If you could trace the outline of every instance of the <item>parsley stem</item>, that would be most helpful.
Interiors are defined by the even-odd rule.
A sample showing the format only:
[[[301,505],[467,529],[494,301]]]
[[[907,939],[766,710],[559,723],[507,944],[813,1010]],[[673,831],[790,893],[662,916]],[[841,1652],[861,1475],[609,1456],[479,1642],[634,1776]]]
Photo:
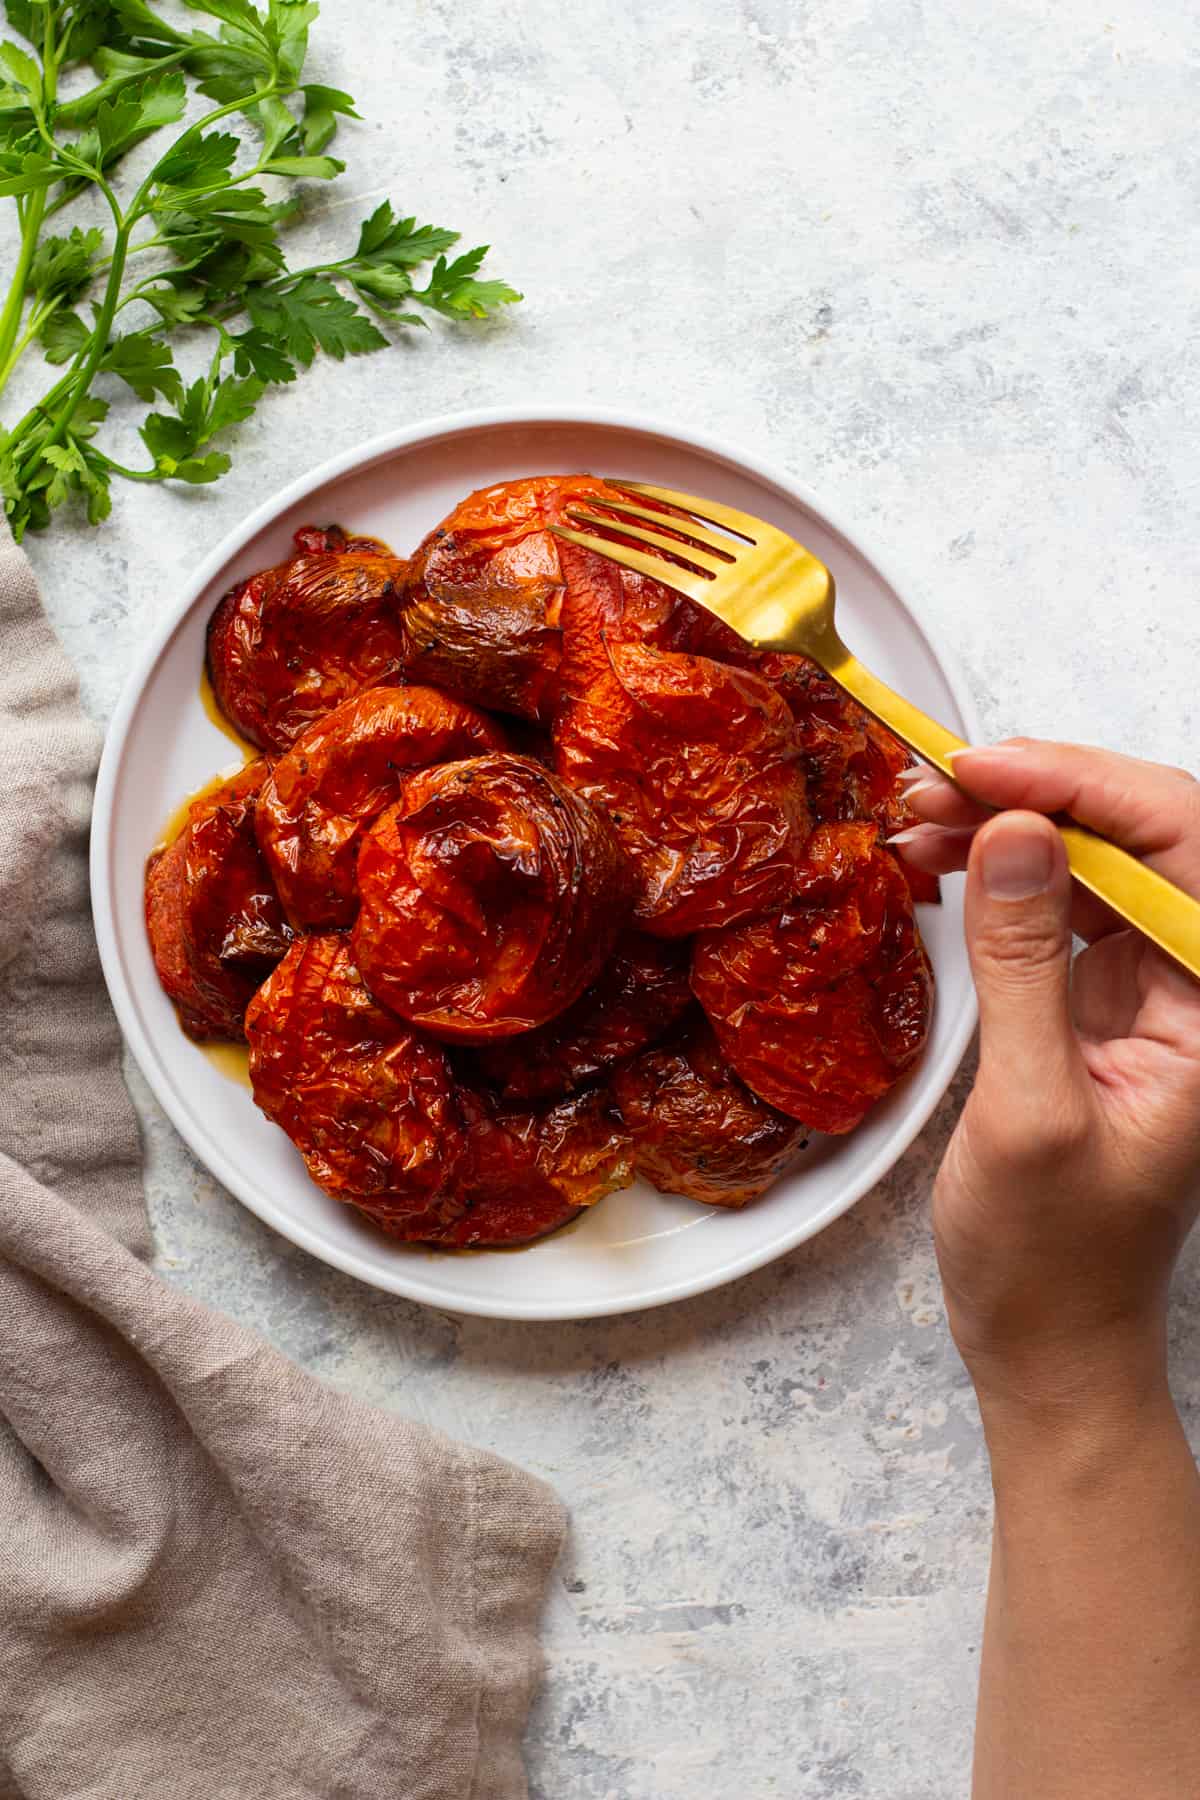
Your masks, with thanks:
[[[245,112],[278,93],[278,81],[273,77],[264,87],[225,104],[206,115],[185,130],[172,146],[167,155],[176,155],[184,145],[222,119],[236,113]],[[160,158],[151,169],[133,197],[126,216],[130,223],[144,215],[152,188],[157,180],[159,164],[166,158]]]
[[[127,219],[121,223],[116,235],[107,284],[82,366],[73,375],[65,404],[58,413],[46,442],[50,444],[61,442],[79,405],[86,394],[108,347],[109,336],[119,297],[132,222]]]
[[[11,369],[14,348],[20,328],[29,274],[37,246],[46,206],[46,189],[39,189],[29,195],[22,221],[21,245],[0,323],[0,392]],[[42,52],[43,68],[43,91],[45,100],[52,108],[57,94],[57,67],[54,30],[57,18],[57,8],[47,5],[44,23]],[[55,150],[54,139],[50,137],[50,148]]]
[[[92,458],[100,463],[108,470],[126,479],[145,482],[154,482],[162,479],[161,472],[155,467],[145,470],[132,469],[118,462],[93,445],[89,452]]]
[[[37,246],[44,209],[44,189],[30,195],[30,203],[26,210],[19,251],[4,309],[0,319],[0,390],[1,392],[9,369],[13,351],[20,329],[30,268]]]
[[[56,311],[62,302],[61,295],[47,301],[40,307],[33,308],[27,318],[25,328],[4,361],[0,365],[0,394],[4,390],[23,352],[38,334],[48,318]]]
[[[133,224],[147,211],[147,202],[157,177],[157,162],[138,189],[127,211],[123,214],[111,189],[97,170],[93,177],[109,201],[117,226],[104,294],[91,337],[87,356],[74,378],[64,405],[57,414],[46,444],[61,442],[107,351],[109,336],[118,305]],[[226,116],[245,110],[277,92],[277,83],[273,78],[265,87],[216,109],[187,129],[173,147],[172,153],[178,153],[180,146]]]

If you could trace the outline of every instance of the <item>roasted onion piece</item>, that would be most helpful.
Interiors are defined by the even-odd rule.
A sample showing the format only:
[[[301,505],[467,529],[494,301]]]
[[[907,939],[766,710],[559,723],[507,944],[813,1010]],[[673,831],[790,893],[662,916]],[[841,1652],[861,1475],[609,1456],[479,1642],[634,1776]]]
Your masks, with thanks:
[[[754,916],[782,905],[791,890],[810,827],[803,779],[794,753],[792,720],[785,704],[763,678],[704,658],[655,651],[643,644],[607,644],[607,669],[580,692],[565,699],[555,726],[556,768],[576,792],[606,812],[636,871],[635,919],[640,928],[656,935],[680,936]]]
[[[826,1133],[850,1131],[920,1053],[928,1035],[932,988],[931,970],[914,921],[909,889],[893,858],[877,847],[874,824],[821,825],[813,834],[794,899],[777,915],[699,937],[694,948],[692,985],[714,1027],[723,1052],[745,1083],[766,1102]]]
[[[261,760],[194,800],[184,827],[170,844],[154,853],[146,866],[145,913],[151,948],[161,985],[178,1009],[183,1029],[195,1039],[242,1040],[245,1009],[257,987],[287,950],[291,935],[255,836],[255,806],[268,769]]]
[[[477,708],[427,687],[375,687],[350,698],[312,725],[275,765],[258,801],[257,822],[258,839],[291,922],[304,929],[327,929],[351,925],[358,908],[356,864],[361,836],[374,818],[396,799],[403,776],[414,769],[505,747],[502,729]]]
[[[456,1187],[467,1143],[444,1050],[376,1003],[363,983],[345,936],[332,934],[300,938],[253,999],[246,1020],[254,1101],[296,1144],[314,1181],[331,1196],[371,1210],[382,1224],[420,1231],[439,1231],[465,1208]]]
[[[702,1015],[662,1046],[648,1049],[616,1071],[612,1087],[621,1114],[632,1135],[636,1170],[662,1192],[679,1194],[713,1205],[739,1209],[759,1197],[781,1174],[807,1142],[805,1125],[762,1102],[737,1076],[722,1053],[710,1026]]]
[[[535,1100],[572,1093],[666,1034],[692,1001],[689,979],[690,949],[684,944],[628,932],[617,942],[611,957],[593,984],[560,1016],[536,1030],[485,1048],[475,1058],[479,1070],[505,1101]]]
[[[480,1042],[530,1030],[563,1012],[596,977],[629,913],[630,874],[606,819],[543,767],[526,758],[492,754],[419,772],[403,780],[399,798],[363,837],[358,864],[361,905],[353,930],[355,956],[375,996],[400,1015],[444,1038]]]
[[[406,640],[395,609],[407,565],[374,539],[350,538],[334,526],[323,532],[308,528],[296,533],[298,554],[286,563],[251,576],[224,595],[207,627],[207,664],[214,692],[223,713],[249,742],[269,750],[285,749],[315,720],[363,688],[395,677],[404,665]]]

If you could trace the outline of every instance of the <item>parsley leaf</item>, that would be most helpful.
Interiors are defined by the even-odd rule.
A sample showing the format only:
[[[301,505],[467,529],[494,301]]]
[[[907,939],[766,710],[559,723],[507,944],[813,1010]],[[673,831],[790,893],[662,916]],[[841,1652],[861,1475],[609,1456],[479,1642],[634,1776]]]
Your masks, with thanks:
[[[54,365],[70,362],[90,340],[90,334],[82,319],[75,312],[54,312],[41,327],[40,340],[46,361]]]
[[[235,351],[235,366],[239,374],[251,373],[267,384],[285,384],[296,380],[297,373],[294,363],[283,353],[271,334],[256,327],[235,335],[232,340]]]
[[[287,290],[249,289],[245,301],[252,321],[261,333],[278,340],[288,355],[307,368],[313,362],[317,347],[340,361],[346,354],[359,354],[386,347],[387,341],[375,325],[328,280],[308,275]]]
[[[459,239],[459,233],[428,226],[417,227],[415,217],[397,219],[389,201],[385,200],[362,225],[355,255],[356,260],[402,267],[415,266],[452,247]]]
[[[99,364],[99,369],[119,376],[142,401],[152,402],[158,393],[172,401],[179,399],[182,389],[180,375],[174,366],[171,348],[156,335],[153,328],[119,336],[110,343]]]
[[[179,144],[156,164],[155,176],[161,186],[187,189],[215,185],[228,178],[239,148],[239,141],[233,134],[226,132],[213,132]]]
[[[31,292],[45,298],[61,298],[68,301],[73,300],[89,283],[93,277],[96,261],[105,244],[104,233],[96,227],[85,231],[75,226],[67,237],[53,236],[40,242],[30,267],[28,285]]]
[[[387,328],[424,324],[420,309],[456,320],[480,317],[518,297],[506,283],[484,279],[481,249],[455,255],[458,233],[401,214],[386,200],[362,223],[354,252],[292,271],[286,253],[287,227],[299,208],[298,182],[337,179],[345,165],[329,146],[358,114],[349,92],[303,79],[309,36],[320,9],[314,0],[185,0],[164,18],[156,0],[2,0],[10,24],[28,43],[0,42],[0,196],[15,200],[20,241],[7,300],[0,308],[0,392],[31,345],[55,371],[41,399],[0,441],[0,489],[13,530],[40,529],[73,497],[96,523],[108,514],[115,477],[209,483],[229,468],[229,455],[216,444],[249,418],[269,386],[288,385],[323,352],[336,360],[385,348]],[[139,426],[151,467],[132,470],[111,459],[96,439],[109,409],[93,387],[112,376],[144,406]],[[180,124],[197,93],[218,103],[140,168],[128,181],[120,165],[151,133]],[[48,230],[48,220],[94,185],[101,190],[111,226]],[[176,337],[209,340],[208,374],[185,384],[174,359]],[[96,73],[94,82],[59,83],[60,72],[86,59]],[[260,174],[277,184],[269,193],[254,181]]]
[[[485,317],[494,306],[518,302],[523,296],[503,281],[477,282],[473,278],[487,252],[487,245],[466,253],[450,265],[439,255],[426,289],[414,291],[414,297],[449,318]]]
[[[0,43],[0,61],[6,68],[15,86],[25,94],[35,109],[40,108],[44,97],[44,87],[42,74],[37,62],[17,45],[6,41]]]
[[[304,112],[301,130],[303,148],[306,154],[316,154],[325,149],[336,133],[338,115],[359,119],[352,97],[341,90],[316,84],[307,84],[301,89],[304,99]]]

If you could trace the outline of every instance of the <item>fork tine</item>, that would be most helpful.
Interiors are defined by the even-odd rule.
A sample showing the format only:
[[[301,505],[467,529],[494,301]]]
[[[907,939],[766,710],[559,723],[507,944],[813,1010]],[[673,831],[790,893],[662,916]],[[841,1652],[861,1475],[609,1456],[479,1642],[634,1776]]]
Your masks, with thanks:
[[[553,524],[550,528],[552,534],[631,570],[646,576],[701,604],[705,603],[705,591],[711,587],[710,578],[693,573],[677,564],[667,563],[663,558],[618,544],[608,539]]]
[[[636,505],[626,499],[623,494],[611,500],[602,495],[589,495],[571,504],[608,510],[625,518],[639,519],[664,530],[677,531],[710,551],[722,561],[733,562],[737,553],[745,548],[741,541],[708,530],[692,518]]]
[[[658,531],[650,531],[628,522],[622,517],[614,517],[612,512],[588,511],[580,504],[571,504],[566,509],[566,515],[574,524],[588,526],[618,533],[661,550],[669,556],[689,564],[703,573],[717,574],[722,566],[734,560],[732,556],[724,556],[718,565],[704,550],[689,542],[669,537]],[[646,517],[663,515],[652,515],[647,512]]]
[[[616,477],[604,477],[607,484],[619,490],[647,496],[729,530],[753,544],[762,542],[768,531],[774,535],[774,529],[761,520],[715,501],[647,483],[631,481]]]

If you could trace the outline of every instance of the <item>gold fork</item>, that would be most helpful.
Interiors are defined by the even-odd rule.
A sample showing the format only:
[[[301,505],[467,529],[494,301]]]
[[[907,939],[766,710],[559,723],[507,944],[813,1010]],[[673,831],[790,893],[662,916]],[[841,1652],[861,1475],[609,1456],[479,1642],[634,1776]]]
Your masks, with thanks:
[[[587,530],[554,527],[558,536],[656,580],[704,607],[755,647],[807,655],[921,757],[954,780],[950,752],[965,747],[962,740],[872,675],[845,647],[834,625],[835,581],[827,567],[802,546],[771,524],[723,504],[645,483],[612,480],[613,498],[595,496],[567,507],[567,517]],[[1073,877],[1195,975],[1200,978],[1200,903],[1118,846],[1069,819],[1057,820]],[[610,532],[647,547],[643,550],[614,540]]]

